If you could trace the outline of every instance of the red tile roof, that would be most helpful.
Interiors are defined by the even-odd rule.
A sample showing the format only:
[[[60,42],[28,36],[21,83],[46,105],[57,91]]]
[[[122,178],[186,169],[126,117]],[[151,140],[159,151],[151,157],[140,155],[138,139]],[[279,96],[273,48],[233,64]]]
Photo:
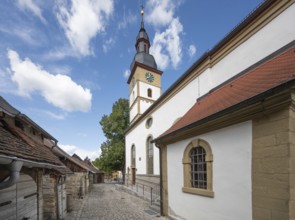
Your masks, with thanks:
[[[157,139],[160,139],[190,125],[215,114],[221,111],[240,103],[285,83],[294,79],[295,79],[295,54],[294,47],[264,62],[258,66],[239,76],[219,87],[215,89],[205,96],[198,100],[196,104],[177,122]]]

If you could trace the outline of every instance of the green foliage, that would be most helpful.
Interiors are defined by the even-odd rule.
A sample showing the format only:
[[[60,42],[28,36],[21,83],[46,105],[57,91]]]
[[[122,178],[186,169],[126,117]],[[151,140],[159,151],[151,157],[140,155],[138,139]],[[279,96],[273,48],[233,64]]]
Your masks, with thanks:
[[[102,143],[101,148],[101,153],[100,157],[95,160],[94,163],[99,169],[107,173],[111,173],[111,172],[119,170],[123,171],[125,164],[125,139],[124,132],[129,125],[129,104],[127,99],[120,99],[113,104],[113,105],[111,114],[109,116],[105,115],[102,118],[99,123],[102,127],[104,134],[107,139],[106,141]]]

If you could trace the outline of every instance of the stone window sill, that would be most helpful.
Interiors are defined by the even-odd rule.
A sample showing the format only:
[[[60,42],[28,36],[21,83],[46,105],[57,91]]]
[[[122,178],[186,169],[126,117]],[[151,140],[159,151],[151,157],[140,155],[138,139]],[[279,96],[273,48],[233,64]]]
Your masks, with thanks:
[[[183,187],[182,190],[183,192],[197,195],[208,197],[214,198],[214,192],[210,190],[201,189],[188,187]]]

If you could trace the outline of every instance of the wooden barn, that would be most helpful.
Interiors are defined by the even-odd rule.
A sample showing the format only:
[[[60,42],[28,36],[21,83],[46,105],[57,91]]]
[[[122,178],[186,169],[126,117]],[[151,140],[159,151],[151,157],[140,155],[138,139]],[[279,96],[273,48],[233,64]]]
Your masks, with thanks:
[[[54,138],[29,118],[14,108],[0,96],[0,219],[62,219],[66,217],[66,198],[65,183],[66,175],[72,172],[53,154],[49,148],[44,145],[44,141],[50,141],[56,144],[57,142]]]

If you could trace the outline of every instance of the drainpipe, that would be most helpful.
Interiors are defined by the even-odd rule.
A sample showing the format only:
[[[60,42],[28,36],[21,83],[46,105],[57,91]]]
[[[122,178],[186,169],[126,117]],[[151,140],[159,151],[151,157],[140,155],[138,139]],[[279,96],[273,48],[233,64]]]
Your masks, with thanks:
[[[160,162],[160,212],[161,216],[164,216],[163,207],[163,186],[162,188],[163,183],[162,170],[162,150],[161,146],[157,143],[154,145],[159,149],[159,153],[160,157],[159,156]]]
[[[8,165],[7,166],[10,174],[9,175],[9,179],[0,183],[0,190],[7,188],[15,184],[19,177],[19,173],[22,167],[23,163],[23,162],[14,160]]]

